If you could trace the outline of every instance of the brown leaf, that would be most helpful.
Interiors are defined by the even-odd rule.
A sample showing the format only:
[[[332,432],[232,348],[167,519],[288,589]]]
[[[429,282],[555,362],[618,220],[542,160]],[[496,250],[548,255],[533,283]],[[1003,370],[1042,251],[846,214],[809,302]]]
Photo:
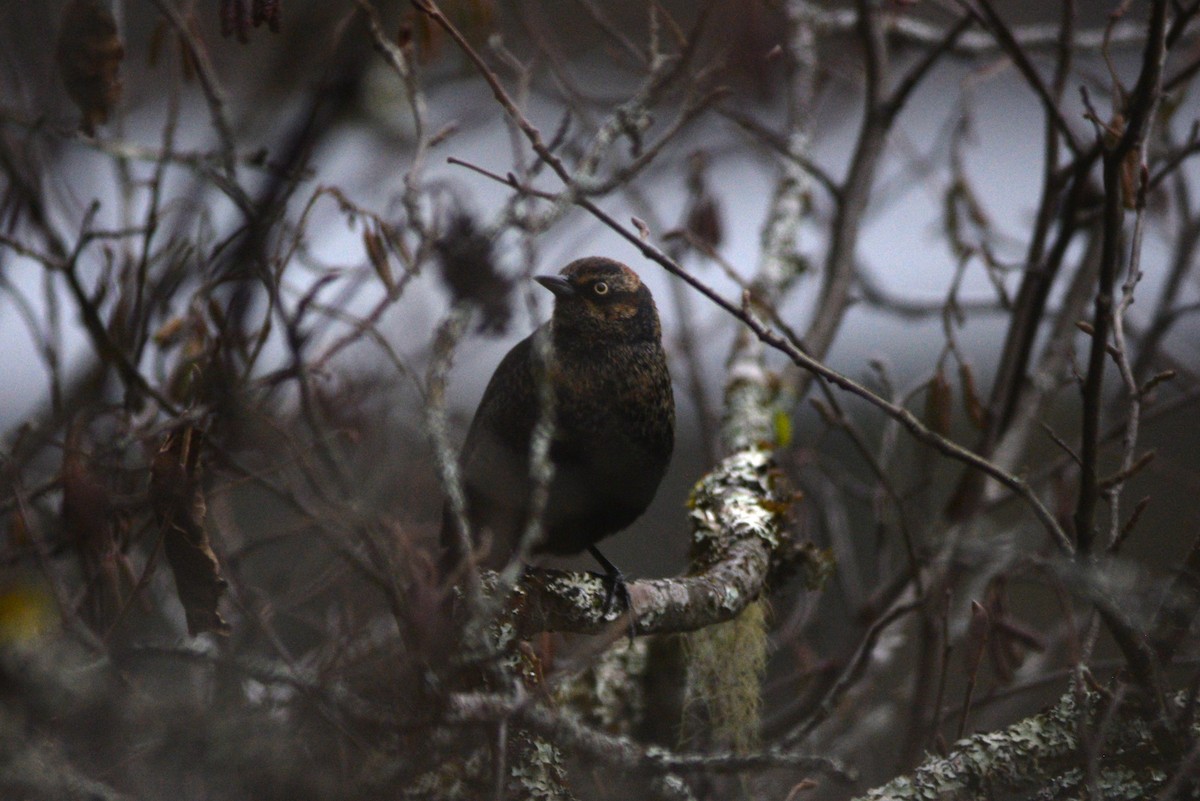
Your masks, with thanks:
[[[1122,160],[1120,172],[1120,181],[1122,192],[1122,205],[1129,210],[1135,210],[1139,204],[1139,198],[1143,168],[1140,150],[1134,147]]]
[[[960,381],[964,404],[969,418],[974,426],[980,430],[986,429],[988,422],[988,412],[979,395],[972,369],[968,362],[959,362]]]
[[[175,316],[165,321],[154,333],[152,337],[156,345],[163,348],[169,347],[179,341],[184,330],[185,320],[184,316]]]
[[[467,211],[460,209],[452,213],[443,232],[434,245],[441,268],[441,276],[456,302],[466,302],[477,306],[483,314],[479,330],[501,334],[506,328],[510,317],[511,282],[497,269],[492,240],[477,224]]]
[[[944,437],[948,435],[950,430],[952,407],[952,390],[940,367],[929,383],[927,390],[925,413],[925,423],[931,430]]]
[[[390,266],[382,238],[379,234],[367,228],[363,233],[364,246],[372,266],[390,294],[395,291],[395,282]]]
[[[402,17],[397,36],[397,44],[404,50],[415,46],[418,63],[425,64],[432,62],[442,51],[443,35],[442,29],[434,23],[425,15],[410,9]]]
[[[978,670],[989,636],[991,625],[990,617],[984,606],[977,601],[971,600],[971,616],[966,634],[964,658],[966,674],[973,677]]]
[[[716,250],[723,240],[723,225],[720,209],[715,198],[707,195],[701,197],[689,211],[686,221],[686,229],[691,236],[705,247],[711,250]]]
[[[164,551],[174,575],[178,596],[185,611],[189,634],[193,636],[205,632],[228,634],[230,627],[217,611],[218,600],[227,583],[222,577],[217,559],[211,548],[205,527],[206,505],[201,485],[200,454],[203,434],[193,426],[184,425],[167,435],[151,465],[150,496],[156,517],[163,531]]]
[[[112,108],[119,102],[122,89],[119,67],[124,55],[124,49],[115,20],[107,3],[102,0],[71,0],[64,9],[61,17],[56,56],[60,75],[68,94],[82,112],[81,130],[89,136],[94,135],[96,125],[105,123]]]

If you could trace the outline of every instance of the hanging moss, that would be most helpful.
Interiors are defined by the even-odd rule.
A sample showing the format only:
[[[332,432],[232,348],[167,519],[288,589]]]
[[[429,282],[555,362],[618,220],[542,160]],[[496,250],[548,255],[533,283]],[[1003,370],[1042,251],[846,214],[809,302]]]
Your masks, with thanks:
[[[735,619],[690,633],[686,636],[685,645],[688,655],[688,674],[684,713],[683,742],[689,747],[719,747],[742,753],[753,751],[759,746],[761,702],[761,685],[767,658],[767,603],[761,600],[751,604]]]

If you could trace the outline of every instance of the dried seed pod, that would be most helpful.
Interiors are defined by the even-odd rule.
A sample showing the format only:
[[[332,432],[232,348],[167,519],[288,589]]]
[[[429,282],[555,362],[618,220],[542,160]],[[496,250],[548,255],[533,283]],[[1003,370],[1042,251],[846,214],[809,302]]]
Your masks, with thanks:
[[[89,136],[94,135],[96,125],[105,123],[112,108],[119,102],[122,89],[119,67],[124,55],[124,50],[115,19],[107,3],[102,0],[71,0],[64,9],[60,23],[56,57],[60,75],[68,93],[82,113],[81,130]]]

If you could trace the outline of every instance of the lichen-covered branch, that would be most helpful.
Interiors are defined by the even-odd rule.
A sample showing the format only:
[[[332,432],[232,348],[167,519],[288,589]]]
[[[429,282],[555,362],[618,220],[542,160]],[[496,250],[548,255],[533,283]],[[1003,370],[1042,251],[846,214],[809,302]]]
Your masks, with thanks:
[[[693,564],[704,565],[700,571],[684,577],[637,581],[628,584],[633,608],[632,629],[641,634],[691,631],[733,618],[761,594],[769,576],[776,569],[802,569],[813,584],[819,584],[831,567],[828,555],[808,542],[785,548],[779,525],[791,499],[781,493],[773,477],[770,451],[753,447],[730,455],[696,485],[689,503],[694,545]],[[606,586],[595,574],[532,568],[517,585],[514,622],[521,636],[544,630],[597,633],[613,626],[618,612],[604,613]]]
[[[577,754],[586,754],[608,765],[647,775],[654,775],[669,771],[715,770],[719,772],[734,772],[756,767],[794,767],[825,773],[841,781],[851,780],[851,775],[834,760],[773,749],[747,755],[725,753],[703,754],[682,754],[656,747],[647,747],[626,738],[597,731],[568,711],[551,709],[527,699],[523,701],[496,695],[478,693],[455,695],[450,702],[449,716],[453,723],[480,723],[507,719],[516,720],[537,734]],[[658,793],[663,797],[688,797],[664,781]]]
[[[997,792],[1056,787],[1060,793],[1087,782],[1079,755],[1082,748],[1093,748],[1103,755],[1099,767],[1098,783],[1104,799],[1152,799],[1173,777],[1157,754],[1151,726],[1132,702],[1112,711],[1110,697],[1093,691],[1067,691],[1053,707],[998,731],[978,734],[958,742],[948,756],[929,759],[911,774],[902,776],[859,797],[856,801],[931,801],[942,798],[991,800]],[[1200,717],[1182,693],[1173,699],[1173,712],[1187,715],[1192,736],[1200,735]],[[1099,741],[1081,743],[1080,731]]]

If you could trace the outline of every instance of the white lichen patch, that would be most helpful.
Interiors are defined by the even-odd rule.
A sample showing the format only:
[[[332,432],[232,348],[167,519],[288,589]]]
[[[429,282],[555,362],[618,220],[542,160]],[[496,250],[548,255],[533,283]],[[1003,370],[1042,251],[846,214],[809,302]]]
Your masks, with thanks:
[[[1072,797],[1072,792],[1084,779],[1079,768],[1054,769],[1056,763],[1078,757],[1080,729],[1092,730],[1103,715],[1104,700],[1099,693],[1089,691],[1082,694],[1082,707],[1074,689],[1070,689],[1050,709],[1016,723],[1006,729],[975,735],[955,743],[949,756],[928,760],[910,776],[899,777],[861,797],[860,801],[908,801],[962,797],[964,790],[971,797],[986,798],[998,791],[1026,788],[1061,789],[1051,795]],[[1137,717],[1128,717],[1116,725],[1108,724],[1097,778],[1103,799],[1137,799],[1153,797],[1170,776],[1151,765],[1139,770],[1130,766],[1139,763],[1138,750],[1154,747],[1147,722]],[[1181,708],[1182,694],[1171,700],[1176,709]]]
[[[785,504],[784,499],[778,498],[772,488],[771,473],[773,461],[770,451],[756,447],[740,451],[728,457],[695,485],[689,501],[694,547],[709,558],[717,558],[725,552],[730,542],[749,537],[760,537],[771,550],[779,546],[779,508]]]
[[[642,638],[631,643],[623,637],[585,669],[562,684],[555,694],[556,700],[581,714],[585,722],[608,733],[630,736],[632,723],[643,719],[645,707],[644,685],[637,679],[645,673],[647,666],[647,641]]]
[[[553,745],[539,738],[533,738],[522,734],[522,739],[526,741],[521,743],[522,757],[512,768],[510,778],[515,797],[545,801],[560,801],[569,797],[564,788],[565,774],[561,764],[561,755]]]
[[[583,609],[598,609],[603,605],[605,598],[605,589],[602,582],[598,581],[595,577],[580,573],[563,573],[556,575],[546,582],[546,590],[552,594],[569,602],[573,607]],[[620,613],[611,609],[605,620],[615,619]]]

